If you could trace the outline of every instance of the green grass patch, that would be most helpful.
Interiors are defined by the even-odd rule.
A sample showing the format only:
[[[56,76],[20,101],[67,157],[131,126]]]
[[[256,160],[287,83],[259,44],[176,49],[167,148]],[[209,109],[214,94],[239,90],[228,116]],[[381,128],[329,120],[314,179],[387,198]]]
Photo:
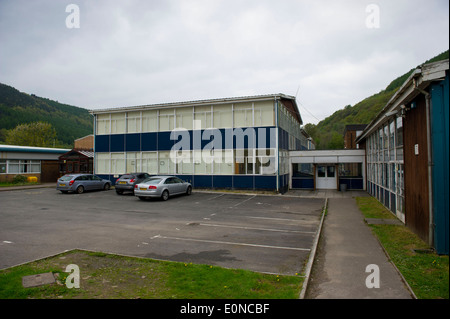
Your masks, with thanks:
[[[150,259],[127,257],[108,254],[75,250],[63,254],[0,271],[0,298],[25,299],[29,298],[42,299],[74,298],[87,299],[133,299],[137,298],[168,299],[269,299],[293,299],[298,298],[303,280],[301,276],[278,276],[237,269],[227,269],[217,266],[175,262],[159,261]],[[31,288],[23,288],[22,283],[22,276],[51,272],[58,274],[60,279],[66,277],[65,267],[70,264],[77,264],[80,270],[80,288],[69,289],[63,284],[54,284]]]
[[[415,234],[405,226],[393,225],[370,225],[372,230],[388,253],[392,261],[402,274],[419,299],[449,299],[449,256],[440,256],[433,252],[428,245]],[[390,215],[395,218],[392,214],[373,197],[357,197],[356,201],[365,218],[389,218],[384,216]]]

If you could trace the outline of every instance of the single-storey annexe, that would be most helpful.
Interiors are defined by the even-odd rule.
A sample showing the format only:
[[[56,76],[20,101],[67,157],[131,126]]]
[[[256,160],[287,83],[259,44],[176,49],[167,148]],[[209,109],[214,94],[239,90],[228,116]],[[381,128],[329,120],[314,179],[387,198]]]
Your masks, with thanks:
[[[356,142],[365,147],[367,158],[367,191],[377,199],[440,254],[448,254],[449,250],[449,59],[443,61],[426,64],[416,68],[373,121],[366,128]]]

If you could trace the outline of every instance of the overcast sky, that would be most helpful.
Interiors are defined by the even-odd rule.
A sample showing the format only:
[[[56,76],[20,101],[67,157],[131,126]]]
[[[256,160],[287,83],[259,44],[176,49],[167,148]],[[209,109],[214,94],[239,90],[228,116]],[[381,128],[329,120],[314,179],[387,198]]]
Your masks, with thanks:
[[[316,123],[347,105],[352,105],[385,88],[389,82],[430,58],[449,49],[449,0],[248,0],[137,0],[133,1],[71,0],[0,0],[0,82],[14,87],[21,91],[88,109],[119,107],[159,103],[277,93],[296,95],[304,123]],[[79,28],[69,28],[76,25],[76,11],[65,12],[70,3],[79,7]]]

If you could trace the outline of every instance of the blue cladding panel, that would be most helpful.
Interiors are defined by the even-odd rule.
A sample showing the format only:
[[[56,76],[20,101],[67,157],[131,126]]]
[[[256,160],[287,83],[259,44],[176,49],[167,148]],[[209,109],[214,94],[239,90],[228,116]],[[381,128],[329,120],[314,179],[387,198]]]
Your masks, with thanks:
[[[125,148],[125,143],[124,145],[125,139],[125,135],[123,134],[114,134],[116,135],[111,135],[111,139],[110,150],[112,152],[124,152]]]
[[[95,138],[95,152],[110,152],[110,148],[109,147],[110,145],[109,140],[110,136],[108,135],[96,135]]]
[[[232,176],[214,175],[213,178],[213,187],[216,188],[232,188],[233,177]]]
[[[347,189],[352,190],[362,190],[363,188],[363,179],[355,178],[344,178],[340,177],[339,180],[339,184],[345,184],[347,185]]]
[[[276,176],[255,176],[255,189],[276,189]]]
[[[313,189],[314,187],[314,178],[305,178],[301,179],[293,179],[292,182],[292,188],[295,189]]]
[[[194,175],[193,178],[193,187],[206,188],[204,187],[208,188],[212,187],[212,175]]]
[[[125,137],[126,152],[139,152],[141,149],[140,140],[141,142],[141,134],[126,134]]]
[[[142,149],[140,150],[145,151],[157,151],[157,134],[159,134],[155,132],[153,133],[142,133],[141,141]]]
[[[163,151],[170,151],[174,145],[176,141],[170,139],[170,136],[171,132],[158,132],[158,150]]]
[[[254,185],[253,184],[253,176],[244,176],[237,175],[233,176],[233,186],[234,188],[238,188],[253,189]]]
[[[391,206],[390,208],[393,213],[396,214],[396,195],[395,193],[391,193]]]

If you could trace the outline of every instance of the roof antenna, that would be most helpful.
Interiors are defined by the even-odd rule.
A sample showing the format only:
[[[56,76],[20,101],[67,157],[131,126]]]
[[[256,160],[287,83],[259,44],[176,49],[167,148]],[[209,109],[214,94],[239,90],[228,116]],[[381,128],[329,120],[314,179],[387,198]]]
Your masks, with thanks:
[[[300,85],[299,85],[295,95],[295,99],[296,99],[300,88]]]

